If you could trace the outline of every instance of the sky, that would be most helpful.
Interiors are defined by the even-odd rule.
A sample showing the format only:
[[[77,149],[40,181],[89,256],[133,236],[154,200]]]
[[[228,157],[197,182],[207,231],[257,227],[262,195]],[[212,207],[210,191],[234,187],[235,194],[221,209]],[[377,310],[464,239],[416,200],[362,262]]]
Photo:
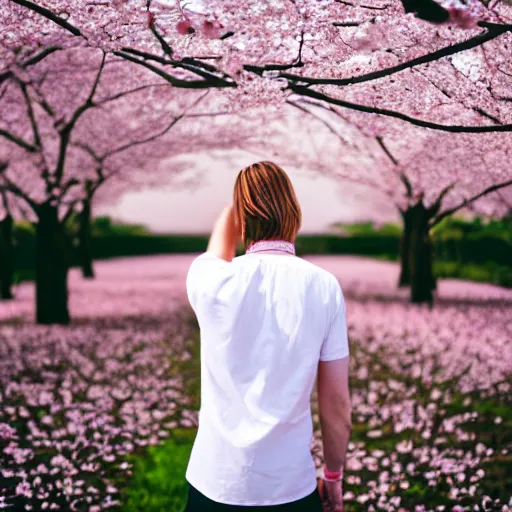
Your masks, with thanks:
[[[107,214],[118,220],[131,223],[144,224],[154,232],[169,233],[209,233],[217,216],[225,205],[230,204],[235,179],[240,169],[263,158],[245,154],[222,158],[208,155],[200,155],[190,160],[190,171],[186,171],[178,182],[163,184],[157,189],[128,192],[116,203],[96,210],[95,215]],[[375,217],[377,210],[384,220],[398,220],[396,212],[386,199],[365,187],[348,183],[338,183],[311,171],[291,169],[284,169],[289,175],[302,208],[303,218],[301,233],[322,233],[330,231],[330,224],[337,222],[351,222],[367,220]]]

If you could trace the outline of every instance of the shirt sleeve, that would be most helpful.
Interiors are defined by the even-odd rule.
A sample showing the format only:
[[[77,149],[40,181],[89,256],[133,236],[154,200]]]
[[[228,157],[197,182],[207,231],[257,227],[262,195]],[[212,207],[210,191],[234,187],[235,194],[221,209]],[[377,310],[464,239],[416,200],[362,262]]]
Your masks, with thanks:
[[[211,319],[219,315],[225,306],[230,306],[236,293],[238,279],[235,265],[214,255],[213,253],[205,252],[194,259],[187,274],[186,285],[187,295],[190,303],[199,321]]]
[[[330,361],[346,357],[350,354],[348,338],[348,332],[346,318],[346,310],[344,296],[339,282],[336,279],[336,285],[333,300],[335,306],[334,315],[326,337],[323,342],[320,354],[320,361]]]

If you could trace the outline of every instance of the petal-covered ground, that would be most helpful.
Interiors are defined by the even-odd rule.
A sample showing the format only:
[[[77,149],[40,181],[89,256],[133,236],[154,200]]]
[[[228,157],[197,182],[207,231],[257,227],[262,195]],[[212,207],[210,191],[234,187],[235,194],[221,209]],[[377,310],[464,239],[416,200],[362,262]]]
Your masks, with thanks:
[[[70,274],[70,309],[74,319],[72,327],[34,327],[33,285],[25,283],[17,288],[15,301],[0,304],[0,508],[16,505],[16,510],[122,510],[119,485],[130,480],[131,468],[127,454],[142,453],[147,445],[158,445],[178,427],[193,427],[198,420],[180,369],[180,362],[190,357],[190,343],[197,335],[186,305],[185,276],[193,255],[119,259],[96,263],[97,280],[84,281],[75,269]],[[310,257],[311,261],[333,272],[339,278],[346,297],[351,349],[351,380],[354,424],[344,489],[347,510],[452,510],[455,505],[467,510],[508,510],[512,496],[512,291],[494,286],[451,280],[440,280],[436,305],[432,308],[407,304],[407,290],[397,290],[398,268],[394,263],[351,257]],[[318,465],[321,461],[321,437],[318,431],[311,447]]]

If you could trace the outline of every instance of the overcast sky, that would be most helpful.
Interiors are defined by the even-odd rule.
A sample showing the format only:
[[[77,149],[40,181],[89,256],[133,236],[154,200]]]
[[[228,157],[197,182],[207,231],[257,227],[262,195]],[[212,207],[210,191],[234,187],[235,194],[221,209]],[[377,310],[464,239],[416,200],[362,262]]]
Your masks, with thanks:
[[[187,187],[177,184],[164,184],[156,190],[148,190],[126,193],[116,205],[96,209],[96,214],[108,214],[120,220],[146,225],[155,232],[179,233],[207,233],[211,230],[214,220],[223,207],[231,201],[234,181],[240,169],[245,166],[262,158],[246,155],[232,160],[202,156],[194,160],[194,170],[192,174],[183,174],[184,178],[192,175],[199,176],[196,185]],[[331,223],[339,221],[349,222],[375,218],[377,210],[384,220],[398,220],[393,207],[382,197],[365,188],[348,183],[338,183],[314,173],[302,170],[285,169],[290,177],[295,188],[303,213],[302,233],[319,233],[328,231]]]

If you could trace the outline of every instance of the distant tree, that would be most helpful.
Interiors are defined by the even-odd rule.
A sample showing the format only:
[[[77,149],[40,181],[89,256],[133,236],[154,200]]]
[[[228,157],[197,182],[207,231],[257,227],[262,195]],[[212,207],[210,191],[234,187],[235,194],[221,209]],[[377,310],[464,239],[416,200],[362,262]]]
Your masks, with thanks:
[[[0,299],[6,300],[13,299],[12,288],[14,277],[13,242],[13,219],[8,194],[5,190],[0,190],[1,201],[0,206],[0,212],[2,212],[2,217],[0,220]],[[7,167],[7,164],[0,162],[0,173]]]
[[[113,203],[125,192],[180,182],[184,174],[190,174],[191,164],[177,157],[222,149],[231,149],[240,145],[251,136],[254,126],[235,116],[222,122],[221,116],[210,108],[207,114],[193,113],[195,108],[204,104],[207,93],[202,92],[196,99],[180,95],[166,89],[151,96],[149,109],[146,101],[134,101],[131,96],[100,112],[85,119],[82,129],[72,144],[72,149],[83,153],[89,160],[88,168],[95,170],[81,183],[83,188],[77,206],[79,226],[78,233],[80,260],[84,277],[94,277],[91,249],[91,222],[94,203]],[[189,183],[186,178],[181,187]]]
[[[379,134],[366,126],[365,120],[342,115],[336,108],[298,100],[290,103],[296,108],[284,120],[279,135],[270,141],[264,136],[259,144],[277,153],[284,162],[320,173],[337,181],[349,181],[367,186],[371,190],[379,191],[390,199],[400,213],[403,227],[400,250],[401,268],[399,286],[411,286],[411,301],[432,303],[432,292],[436,287],[432,268],[433,258],[430,231],[442,220],[465,208],[471,207],[473,211],[500,216],[507,214],[509,205],[503,198],[508,197],[512,187],[512,171],[509,164],[512,159],[512,134],[452,134],[449,138],[436,131],[415,129],[401,125],[386,125]],[[371,208],[368,214],[379,220],[379,211]],[[287,137],[292,127],[296,127],[292,138]],[[389,134],[388,140],[381,134]]]
[[[134,102],[143,105],[148,99],[160,97],[150,92],[158,87],[152,74],[149,78],[123,70],[128,64],[97,50],[72,49],[53,53],[38,63],[11,75],[2,86],[2,107],[0,114],[3,161],[8,163],[0,174],[0,188],[24,201],[30,208],[37,221],[37,263],[36,272],[37,322],[42,323],[69,323],[67,280],[71,247],[63,226],[78,204],[88,197],[98,185],[98,170],[90,165],[90,158],[75,146],[96,135],[86,127],[94,122],[95,114],[99,124],[110,106],[128,96]],[[122,129],[115,132],[102,134],[107,141],[121,145]],[[168,123],[176,118],[167,107],[161,112],[160,119]],[[151,124],[155,120],[152,109],[146,109],[146,120]],[[161,97],[163,101],[169,100],[169,88],[164,89]],[[155,132],[162,131],[161,125],[154,125]],[[129,125],[132,120],[128,118],[124,122]],[[124,144],[133,143],[126,138]]]

